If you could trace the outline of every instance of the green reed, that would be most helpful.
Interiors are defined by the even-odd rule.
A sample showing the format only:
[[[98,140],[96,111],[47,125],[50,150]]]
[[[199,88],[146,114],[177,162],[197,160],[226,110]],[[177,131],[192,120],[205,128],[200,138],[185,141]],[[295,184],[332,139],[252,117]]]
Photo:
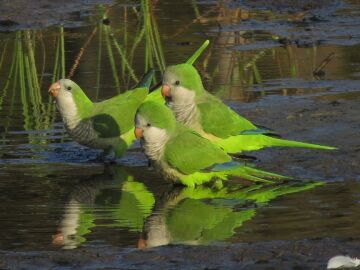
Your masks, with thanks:
[[[133,66],[134,58],[142,54],[144,61],[144,66],[140,73],[146,73],[149,68],[156,68],[161,71],[164,71],[166,65],[156,18],[154,12],[151,1],[146,0],[142,0],[139,8],[134,6],[130,7],[126,6],[123,8],[122,19],[122,24],[118,26],[112,23],[112,17],[108,18],[108,10],[105,10],[104,6],[100,5],[99,9],[102,20],[99,24],[99,34],[98,65],[100,68],[101,52],[101,47],[100,45],[103,39],[105,45],[109,62],[111,68],[116,89],[120,93],[120,88],[125,89],[139,81],[139,68]],[[97,81],[98,89],[100,86],[100,75],[97,75]],[[129,23],[131,21],[138,21],[138,23],[134,26]],[[143,48],[142,52],[139,48]]]
[[[6,40],[6,41],[2,50],[2,52],[0,58],[0,71],[1,71],[4,60],[5,55],[7,48],[9,40]]]
[[[112,35],[110,26],[109,26],[102,24],[101,25],[101,26],[103,29],[105,37],[105,41],[108,54],[108,57],[112,71],[116,89],[119,94],[120,92],[120,81],[118,75],[118,71],[116,65],[115,56],[114,58],[113,48],[111,42],[111,38],[110,36]]]
[[[3,102],[7,94],[7,91],[9,87],[10,81],[10,80],[13,76],[14,72],[15,56],[15,54],[13,54],[9,73],[7,78],[3,89],[2,90],[0,97],[0,110],[1,112]],[[7,47],[8,41],[6,41],[6,43],[3,49],[1,58],[0,63],[0,72],[4,61],[4,57],[7,51]]]
[[[101,76],[101,72],[102,54],[103,36],[103,27],[100,26],[99,29],[98,48],[97,57],[96,76],[96,85],[95,90],[96,88],[95,96],[95,100],[98,100],[99,94],[100,84]]]
[[[155,58],[158,67],[160,71],[164,71],[166,66],[165,60],[162,47],[161,42],[160,36],[156,19],[152,5],[150,0],[142,0],[141,5],[143,17],[143,22],[145,30],[145,41],[146,39],[145,48],[145,70],[148,70],[150,68],[154,68],[154,64],[153,59]]]
[[[5,64],[9,66],[5,79],[0,85],[0,110],[4,110],[2,104],[11,104],[10,110],[14,110],[17,99],[20,103],[22,108],[24,130],[28,131],[50,129],[55,118],[55,107],[51,98],[44,93],[49,85],[42,85],[50,80],[42,75],[51,72],[51,81],[53,82],[65,77],[67,72],[65,62],[65,30],[62,26],[55,29],[54,48],[48,50],[49,40],[45,44],[43,36],[46,31],[22,30],[16,32],[14,41],[9,39],[4,42],[0,51],[0,70],[3,74]],[[103,50],[105,50],[113,75],[115,86],[118,92],[126,86],[137,83],[139,79],[139,69],[133,69],[134,56],[144,55],[146,64],[140,72],[145,73],[148,68],[156,66],[162,71],[166,67],[159,33],[151,2],[143,0],[138,9],[134,6],[123,8],[123,24],[119,27],[102,23],[98,24],[98,49],[96,71],[96,99],[98,99],[101,85],[101,67],[103,59]],[[32,143],[46,143],[41,138],[42,134],[34,136],[35,132],[30,132],[29,139]],[[49,52],[53,52],[54,60],[49,67],[46,58]],[[136,31],[134,36],[131,22],[138,19],[140,23],[136,27]],[[101,6],[101,15],[102,19],[107,19],[107,11]],[[8,111],[8,115],[13,115],[13,111]],[[7,124],[11,126],[11,118]],[[144,48],[142,53],[139,47]],[[8,97],[10,90],[12,95]],[[7,59],[7,55],[12,56]],[[46,71],[50,68],[50,72]]]
[[[11,116],[14,112],[14,101],[19,100],[22,108],[22,112],[24,121],[23,126],[25,131],[31,131],[28,135],[29,143],[46,143],[46,140],[41,138],[46,134],[35,134],[34,130],[42,130],[51,128],[54,118],[54,107],[50,99],[44,102],[42,93],[43,85],[43,76],[45,69],[46,50],[42,38],[42,32],[33,30],[19,30],[14,35],[15,37],[12,45],[10,41],[9,46],[3,48],[2,55],[6,54],[11,56],[10,60],[7,60],[9,67],[4,84],[1,88],[0,101],[0,112],[3,108],[2,103],[10,104],[9,110],[6,112],[9,117],[5,125],[6,131],[10,126],[12,121]],[[65,75],[65,65],[64,32],[62,26],[60,29],[56,52],[55,62],[53,70],[52,79],[55,80]],[[0,69],[5,62],[4,58],[0,55]],[[10,89],[12,96],[7,98]]]

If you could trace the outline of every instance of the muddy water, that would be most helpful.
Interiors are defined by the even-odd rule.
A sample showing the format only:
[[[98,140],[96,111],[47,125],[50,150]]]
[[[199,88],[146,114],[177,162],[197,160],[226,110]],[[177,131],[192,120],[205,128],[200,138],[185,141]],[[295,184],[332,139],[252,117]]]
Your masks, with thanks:
[[[359,110],[357,106],[359,98],[360,50],[360,5],[355,1],[336,1],[332,4],[313,7],[291,7],[285,5],[251,6],[245,1],[232,1],[224,3],[186,1],[180,4],[173,1],[158,1],[153,5],[144,1],[142,6],[129,1],[125,4],[115,1],[111,6],[90,5],[80,13],[78,5],[67,3],[65,14],[54,12],[60,7],[46,6],[37,8],[43,15],[56,14],[50,20],[20,20],[14,11],[1,17],[0,54],[0,180],[1,194],[0,229],[0,250],[47,250],[63,248],[118,246],[132,248],[145,243],[148,247],[178,243],[196,245],[219,243],[261,242],[271,240],[299,240],[313,238],[334,238],[358,236],[359,232],[360,201],[359,166]],[[297,181],[266,187],[259,186],[249,187],[240,179],[234,179],[221,190],[205,186],[194,190],[171,187],[151,170],[137,144],[115,165],[93,162],[100,152],[80,146],[67,137],[58,114],[47,94],[48,85],[56,78],[69,71],[77,54],[96,26],[97,31],[87,47],[73,78],[93,100],[103,100],[133,86],[149,66],[155,66],[158,81],[165,61],[169,64],[182,62],[207,38],[212,44],[197,63],[208,89],[225,100],[238,111],[257,123],[272,127],[285,137],[339,146],[340,150],[335,152],[300,150],[267,150],[252,154],[260,157],[255,166],[294,177]],[[109,20],[111,31],[122,47],[132,69],[127,69],[113,42],[111,53],[106,38]],[[154,29],[159,32],[161,43],[146,43],[142,38],[132,55],[132,47],[138,37]],[[150,27],[142,29],[144,8],[150,8]],[[63,23],[65,64],[61,67],[61,30],[59,22]],[[325,66],[314,72],[332,52],[333,56]],[[32,12],[21,7],[22,1],[18,1],[20,12]],[[17,61],[25,61],[22,69]]]

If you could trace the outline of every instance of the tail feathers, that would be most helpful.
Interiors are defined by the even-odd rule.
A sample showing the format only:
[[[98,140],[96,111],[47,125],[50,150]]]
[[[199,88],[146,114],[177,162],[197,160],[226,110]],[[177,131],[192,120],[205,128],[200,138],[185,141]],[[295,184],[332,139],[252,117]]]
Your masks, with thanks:
[[[302,142],[289,140],[279,139],[280,138],[267,137],[268,139],[268,143],[270,143],[266,146],[273,146],[288,147],[307,148],[319,149],[328,150],[334,150],[338,149],[336,147],[320,145],[316,144]]]
[[[228,153],[240,153],[244,151],[254,151],[259,150],[266,147],[287,147],[308,148],[329,150],[333,150],[337,149],[336,147],[326,146],[321,145],[302,142],[287,140],[279,138],[275,138],[264,134],[250,135],[242,135],[232,136],[228,138],[219,141],[216,143]]]
[[[256,129],[248,130],[244,130],[239,134],[242,135],[259,135],[261,134],[273,136],[279,137],[281,136],[275,133],[275,132],[271,130],[266,128],[259,127]]]
[[[255,200],[257,204],[258,203],[266,203],[273,199],[278,197],[281,196],[293,193],[301,192],[303,191],[312,189],[318,186],[324,185],[324,183],[322,182],[316,181],[314,182],[292,182],[288,184],[284,185],[269,186],[262,188],[256,190],[251,192],[248,192],[248,199]]]
[[[258,129],[262,129],[267,130],[271,132],[274,132],[274,130],[263,125],[261,125],[255,124],[255,125]]]
[[[152,79],[155,72],[154,69],[150,69],[143,77],[139,83],[134,87],[137,88],[145,88],[149,89],[151,84]]]
[[[269,172],[254,168],[243,163],[235,162],[230,162],[218,165],[213,168],[213,171],[224,174],[227,176],[235,176],[243,178],[250,181],[266,183],[274,183],[274,181],[279,180],[292,179],[289,177],[283,176],[278,174]]]
[[[243,167],[229,171],[229,175],[234,176],[240,177],[254,182],[270,183],[274,183],[274,181],[289,179],[288,177],[273,173],[272,173],[257,169],[246,166]]]
[[[206,183],[216,179],[227,181],[229,176],[233,176],[242,178],[249,181],[258,182],[269,184],[275,183],[275,181],[291,179],[290,177],[283,176],[278,174],[265,171],[254,168],[243,163],[233,161],[214,166],[211,171],[203,172],[196,172],[192,174],[181,177],[180,182],[188,187],[192,187]]]

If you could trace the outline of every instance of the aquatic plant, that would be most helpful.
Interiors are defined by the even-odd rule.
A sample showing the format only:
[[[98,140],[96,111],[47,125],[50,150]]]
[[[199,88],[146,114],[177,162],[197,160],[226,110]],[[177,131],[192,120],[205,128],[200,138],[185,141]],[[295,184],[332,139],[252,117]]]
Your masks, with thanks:
[[[0,61],[0,68],[3,64],[4,60],[3,56],[6,54],[11,55],[10,66],[6,80],[3,85],[0,100],[0,112],[3,108],[2,105],[4,101],[11,104],[8,113],[9,117],[5,126],[6,132],[11,124],[12,115],[14,114],[14,104],[18,99],[21,103],[24,122],[23,124],[24,130],[29,131],[28,136],[30,143],[36,144],[41,143],[45,143],[46,132],[40,132],[42,130],[49,129],[53,122],[54,118],[54,112],[52,103],[49,98],[45,103],[42,96],[43,79],[45,72],[45,66],[46,50],[44,45],[42,32],[34,30],[20,30],[15,33],[15,37],[12,46],[6,46],[4,47]],[[54,68],[52,78],[57,79],[65,74],[65,64],[64,37],[63,28],[60,26],[60,30],[56,52]],[[8,97],[9,88],[11,91],[11,97]],[[33,132],[34,130],[38,130],[39,132]],[[10,43],[8,40],[6,45]],[[10,100],[5,99],[10,98]]]

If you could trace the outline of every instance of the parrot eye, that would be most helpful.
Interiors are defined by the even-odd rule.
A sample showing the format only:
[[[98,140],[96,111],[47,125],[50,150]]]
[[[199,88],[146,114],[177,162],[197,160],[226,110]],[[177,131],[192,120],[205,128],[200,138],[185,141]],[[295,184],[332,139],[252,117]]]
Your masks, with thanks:
[[[72,89],[71,86],[68,86],[67,89],[68,90],[70,91]]]
[[[151,127],[151,124],[149,123],[148,122],[146,126],[148,127]]]
[[[180,85],[180,81],[178,79],[176,82],[175,80],[175,85]]]

